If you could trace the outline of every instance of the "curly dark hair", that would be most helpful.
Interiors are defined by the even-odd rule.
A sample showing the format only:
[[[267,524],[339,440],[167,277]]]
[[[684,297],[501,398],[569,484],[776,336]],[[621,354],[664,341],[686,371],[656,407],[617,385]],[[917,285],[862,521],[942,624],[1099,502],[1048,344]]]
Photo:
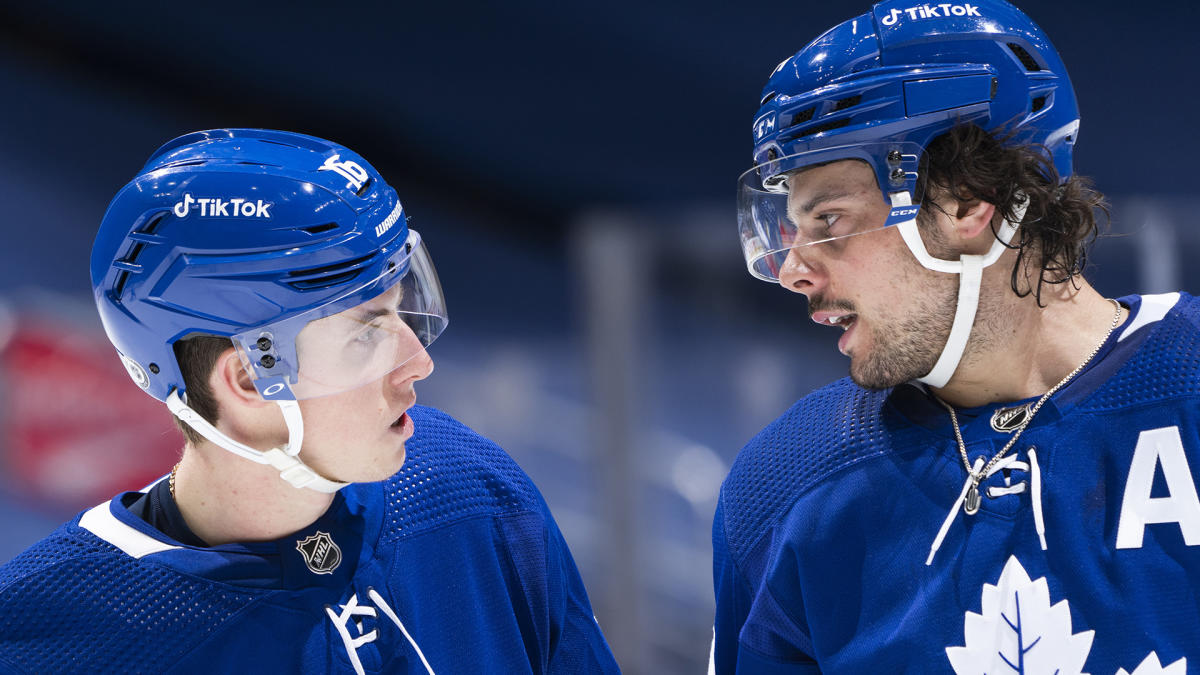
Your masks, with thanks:
[[[1100,233],[1095,211],[1102,212],[1107,223],[1110,213],[1104,196],[1093,188],[1089,178],[1073,175],[1062,181],[1044,145],[1014,142],[1017,136],[1010,132],[991,133],[974,124],[963,124],[938,137],[928,145],[921,161],[922,212],[930,213],[929,209],[944,210],[935,201],[949,194],[959,202],[958,217],[962,217],[975,200],[983,200],[995,205],[1004,218],[1012,222],[1019,206],[1023,203],[1027,206],[1016,240],[1008,245],[1019,252],[1011,274],[1011,288],[1020,298],[1034,293],[1041,307],[1043,284],[1077,283],[1087,262],[1087,249]],[[1036,284],[1019,284],[1027,261],[1034,261],[1040,268]]]

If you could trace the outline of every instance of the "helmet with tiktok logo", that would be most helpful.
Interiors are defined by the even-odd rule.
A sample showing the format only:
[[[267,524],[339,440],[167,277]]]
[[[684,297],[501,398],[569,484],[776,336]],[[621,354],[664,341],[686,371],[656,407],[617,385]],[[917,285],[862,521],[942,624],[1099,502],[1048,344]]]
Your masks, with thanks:
[[[739,178],[739,236],[749,272],[762,280],[777,281],[788,255],[797,249],[895,226],[912,253],[926,269],[961,275],[958,305],[950,336],[935,367],[920,380],[937,387],[946,384],[961,358],[976,312],[982,269],[997,260],[1019,227],[1020,216],[1004,222],[989,253],[962,256],[957,260],[943,260],[928,254],[915,224],[923,194],[922,159],[931,142],[957,126],[974,124],[1008,143],[1040,146],[1062,181],[1072,175],[1072,151],[1080,128],[1076,100],[1065,66],[1044,32],[1021,11],[1002,0],[932,3],[892,0],[875,4],[870,11],[833,27],[774,69],[763,91],[760,108],[753,121],[754,166]],[[788,180],[805,169],[842,160],[858,160],[870,167],[886,207],[878,217],[842,221],[837,229],[801,228],[789,217]]]
[[[444,329],[448,320],[439,280],[419,233],[409,229],[399,196],[361,156],[338,144],[302,134],[256,129],[220,129],[187,134],[160,147],[136,176],[113,199],[103,219],[92,250],[90,279],[105,331],[134,382],[201,435],[233,453],[276,467],[292,485],[330,492],[344,485],[317,475],[299,459],[304,426],[297,401],[347,391],[382,378],[422,352]],[[228,338],[260,396],[281,406],[289,433],[287,446],[263,451],[229,438],[187,404],[187,390],[175,350],[178,342],[197,336]]]

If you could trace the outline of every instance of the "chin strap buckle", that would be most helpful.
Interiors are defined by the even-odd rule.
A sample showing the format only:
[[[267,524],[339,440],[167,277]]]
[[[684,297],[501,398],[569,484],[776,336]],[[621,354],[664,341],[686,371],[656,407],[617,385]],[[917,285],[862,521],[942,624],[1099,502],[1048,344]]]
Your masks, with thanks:
[[[264,458],[275,468],[279,470],[281,478],[296,488],[308,488],[319,492],[332,493],[347,485],[346,483],[329,480],[322,477],[296,457],[286,454],[279,449],[273,449],[263,453]]]

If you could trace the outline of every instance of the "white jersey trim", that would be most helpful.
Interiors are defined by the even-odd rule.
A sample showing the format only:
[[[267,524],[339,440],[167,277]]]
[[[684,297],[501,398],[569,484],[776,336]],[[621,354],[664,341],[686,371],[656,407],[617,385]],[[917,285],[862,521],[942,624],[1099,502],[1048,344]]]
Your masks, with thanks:
[[[111,502],[106,502],[87,510],[80,519],[80,526],[120,549],[131,557],[139,559],[147,555],[182,547],[165,543],[143,533],[117,519],[111,512]]]
[[[1161,320],[1178,302],[1180,298],[1180,292],[1141,296],[1141,303],[1139,311],[1132,321],[1118,338],[1119,342],[1130,336],[1143,327],[1151,323]]]

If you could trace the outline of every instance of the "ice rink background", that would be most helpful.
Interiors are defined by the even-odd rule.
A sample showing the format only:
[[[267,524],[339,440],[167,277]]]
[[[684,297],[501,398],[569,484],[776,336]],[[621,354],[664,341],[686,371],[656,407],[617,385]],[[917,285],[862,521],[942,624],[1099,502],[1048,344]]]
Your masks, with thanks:
[[[746,275],[735,236],[734,181],[749,162],[750,128],[761,85],[775,64],[832,24],[867,9],[858,3],[616,2],[604,3],[231,3],[126,8],[121,4],[0,5],[0,336],[9,339],[1,364],[0,562],[10,557],[129,475],[162,475],[176,452],[164,409],[113,404],[137,392],[106,347],[90,299],[87,265],[92,236],[108,201],[159,144],[189,130],[226,126],[264,126],[312,133],[346,143],[376,164],[396,188],[434,256],[450,306],[451,328],[431,349],[438,370],[417,391],[422,403],[441,407],[504,445],[539,484],[571,545],[605,631],[627,673],[700,673],[707,659],[712,608],[708,535],[718,484],[741,444],[805,392],[844,373],[833,333],[808,322],[803,300]],[[1196,9],[1165,2],[1053,3],[1024,7],[1047,30],[1069,66],[1084,116],[1076,165],[1113,198],[1115,233],[1097,246],[1089,276],[1107,295],[1200,288],[1200,237],[1192,224],[1198,159]],[[61,349],[30,360],[39,339]]]

